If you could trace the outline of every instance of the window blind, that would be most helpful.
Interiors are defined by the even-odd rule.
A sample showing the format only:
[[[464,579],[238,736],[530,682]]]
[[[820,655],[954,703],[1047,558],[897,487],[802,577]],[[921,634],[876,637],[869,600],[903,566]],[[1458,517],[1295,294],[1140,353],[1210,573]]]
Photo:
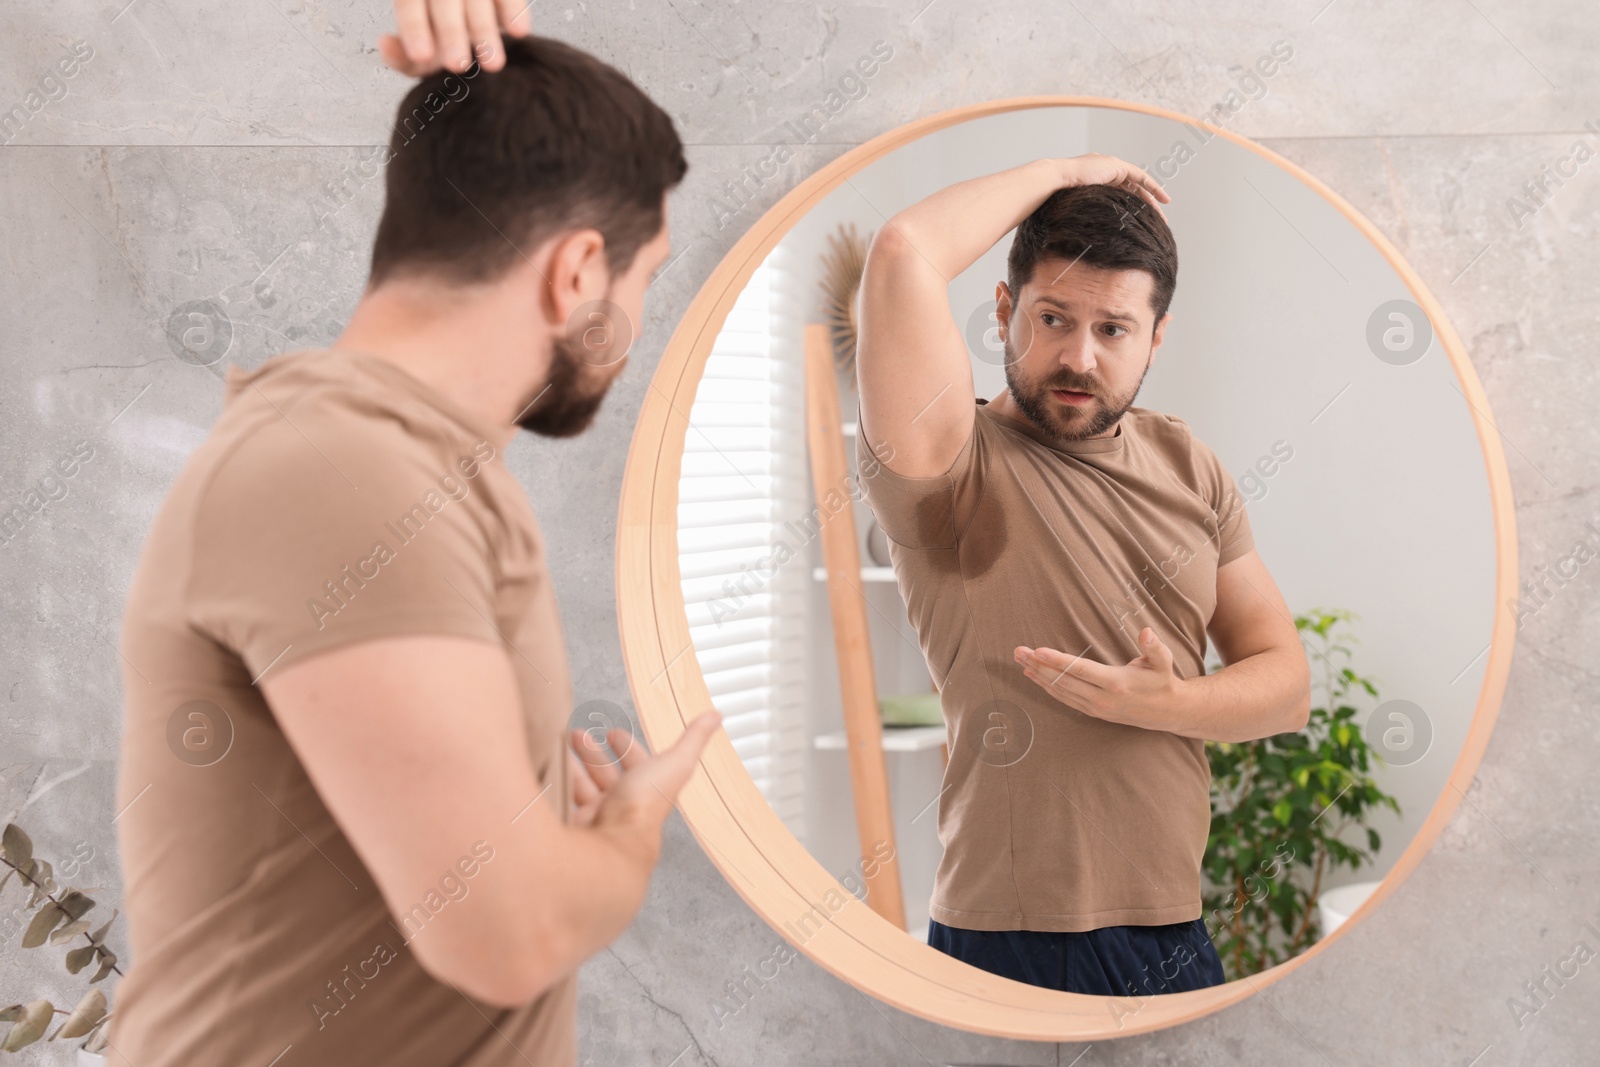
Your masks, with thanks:
[[[811,571],[810,550],[786,524],[800,524],[812,506],[805,427],[805,386],[800,324],[784,321],[775,293],[787,277],[781,248],[758,268],[737,300],[714,343],[691,409],[679,485],[678,524],[681,580],[692,641],[713,701],[742,761],[765,798],[797,837],[805,840],[806,670]]]

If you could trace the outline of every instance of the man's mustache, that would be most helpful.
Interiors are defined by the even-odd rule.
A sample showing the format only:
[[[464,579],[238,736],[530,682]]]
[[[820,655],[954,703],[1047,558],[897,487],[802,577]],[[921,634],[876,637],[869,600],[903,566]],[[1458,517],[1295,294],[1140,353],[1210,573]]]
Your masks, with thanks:
[[[1052,380],[1046,388],[1078,392],[1094,395],[1099,395],[1099,391],[1092,381],[1083,381],[1073,378],[1064,379],[1058,378]]]

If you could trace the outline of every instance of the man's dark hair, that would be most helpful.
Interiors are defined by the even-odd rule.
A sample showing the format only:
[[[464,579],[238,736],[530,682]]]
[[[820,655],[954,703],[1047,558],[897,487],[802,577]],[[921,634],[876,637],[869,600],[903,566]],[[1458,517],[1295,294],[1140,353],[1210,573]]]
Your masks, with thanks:
[[[474,64],[461,74],[439,71],[417,82],[400,105],[387,156],[386,197],[372,252],[371,286],[397,274],[422,273],[460,284],[494,281],[549,237],[568,230],[596,228],[604,237],[608,265],[613,274],[628,270],[641,246],[659,234],[664,223],[662,198],[688,171],[683,147],[670,117],[622,73],[587,53],[552,38],[502,36],[507,63],[491,73]]]
[[[1096,184],[1059,188],[1017,226],[1007,261],[1007,282],[1014,302],[1019,300],[1023,284],[1032,279],[1035,266],[1047,257],[1061,257],[1073,264],[1112,270],[1133,269],[1146,271],[1154,277],[1151,300],[1155,323],[1168,311],[1175,288],[1178,263],[1175,241],[1166,220],[1149,203],[1136,194],[1116,186]]]

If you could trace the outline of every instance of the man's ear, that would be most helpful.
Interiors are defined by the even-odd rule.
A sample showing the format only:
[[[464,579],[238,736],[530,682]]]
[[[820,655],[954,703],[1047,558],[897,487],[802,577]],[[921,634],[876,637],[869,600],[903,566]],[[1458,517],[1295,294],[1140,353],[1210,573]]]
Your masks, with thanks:
[[[583,305],[602,298],[608,287],[610,278],[603,234],[592,228],[583,228],[566,232],[552,239],[551,251],[542,272],[530,260],[525,260],[523,267],[532,271],[532,280],[542,288],[541,305],[553,329],[564,330],[573,314]]]
[[[996,303],[995,315],[1002,339],[1006,336],[1009,321],[1013,308],[1013,299],[1006,280],[997,281],[995,297]]]
[[[1153,360],[1155,352],[1160,348],[1163,341],[1165,331],[1172,318],[1172,312],[1166,312],[1156,325],[1152,337],[1151,356]]]

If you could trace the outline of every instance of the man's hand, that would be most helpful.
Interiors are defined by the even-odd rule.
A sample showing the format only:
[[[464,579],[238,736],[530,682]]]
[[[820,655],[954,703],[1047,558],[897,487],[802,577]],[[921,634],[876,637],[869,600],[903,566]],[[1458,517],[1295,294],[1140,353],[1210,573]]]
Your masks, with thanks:
[[[531,34],[530,2],[526,0],[395,0],[395,16],[398,34],[385,34],[379,38],[379,49],[387,65],[404,74],[419,77],[444,69],[460,72],[467,69],[475,56],[484,71],[498,71],[506,60],[500,41],[501,31],[514,37]]]
[[[659,825],[694,768],[708,739],[721,723],[721,714],[713,710],[697,717],[673,746],[655,757],[647,754],[628,731],[617,727],[606,732],[602,741],[595,730],[571,729],[568,757],[573,797],[572,820],[575,826],[610,826],[642,821],[647,825]]]
[[[1064,186],[1103,184],[1125,189],[1138,195],[1155,208],[1166,219],[1161,203],[1170,202],[1170,195],[1152,178],[1140,168],[1118,158],[1095,153],[1091,153],[1062,160]]]
[[[1024,669],[1025,675],[1062,703],[1094,718],[1143,728],[1170,730],[1179,724],[1179,699],[1183,681],[1173,672],[1173,654],[1150,627],[1144,627],[1137,638],[1144,653],[1124,666],[1111,666],[1068,655],[1054,649],[1017,646],[1013,656]]]

